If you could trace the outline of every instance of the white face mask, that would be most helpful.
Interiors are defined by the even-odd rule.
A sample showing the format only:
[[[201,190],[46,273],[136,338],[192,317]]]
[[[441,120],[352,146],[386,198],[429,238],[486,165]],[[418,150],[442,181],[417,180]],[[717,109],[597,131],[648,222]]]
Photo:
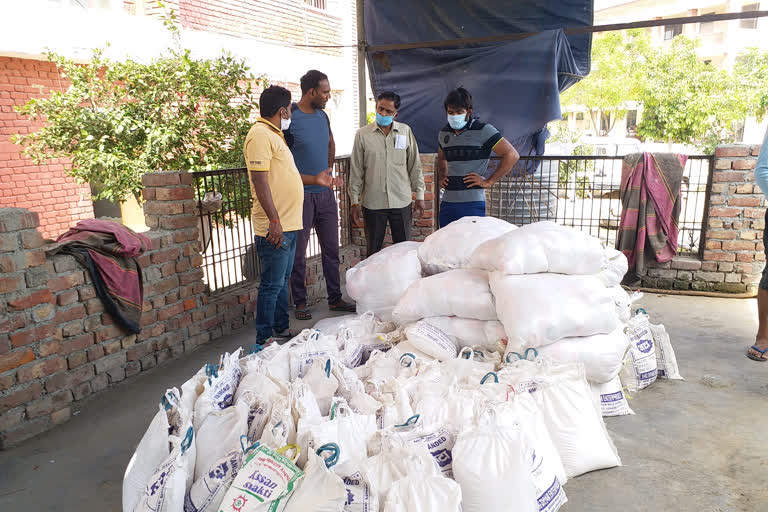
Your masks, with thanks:
[[[285,119],[281,118],[281,130],[285,130],[284,131],[289,129],[291,123],[291,119]]]

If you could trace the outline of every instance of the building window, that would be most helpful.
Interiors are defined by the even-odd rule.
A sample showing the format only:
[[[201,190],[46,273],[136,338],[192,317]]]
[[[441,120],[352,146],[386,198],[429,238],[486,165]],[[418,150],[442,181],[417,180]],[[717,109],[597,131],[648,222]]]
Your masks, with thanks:
[[[326,8],[326,4],[327,4],[326,0],[304,0],[305,4],[311,7],[318,9],[325,10]]]
[[[682,34],[683,26],[682,24],[677,24],[675,25],[668,25],[664,27],[664,40],[671,40],[676,36]]]
[[[742,19],[740,22],[740,27],[747,29],[757,29],[757,18],[751,18],[749,19]],[[742,12],[751,12],[759,10],[759,4],[755,3],[742,6]]]
[[[628,110],[626,117],[626,126],[628,132],[635,129],[637,125],[637,110]]]
[[[584,119],[584,115],[582,112],[578,112],[577,114],[576,112],[576,120],[579,121],[583,121]]]

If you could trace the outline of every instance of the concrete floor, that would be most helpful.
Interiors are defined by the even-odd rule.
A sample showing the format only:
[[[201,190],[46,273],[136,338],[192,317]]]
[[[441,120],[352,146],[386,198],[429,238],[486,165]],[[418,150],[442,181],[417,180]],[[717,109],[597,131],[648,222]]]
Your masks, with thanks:
[[[756,325],[756,301],[668,296],[647,296],[639,303],[648,310],[653,322],[667,325],[685,382],[659,382],[638,394],[630,403],[637,415],[607,419],[607,424],[625,466],[592,473],[571,480],[565,487],[570,501],[561,510],[565,512],[651,511],[748,512],[768,510],[768,445],[766,439],[768,420],[768,365],[750,361],[743,354],[753,338]],[[216,361],[220,352],[251,344],[252,332],[245,330],[141,375],[90,400],[71,421],[14,449],[0,453],[0,511],[62,511],[99,512],[120,510],[122,475],[132,453],[157,408],[157,402],[166,388],[179,385],[204,363]]]

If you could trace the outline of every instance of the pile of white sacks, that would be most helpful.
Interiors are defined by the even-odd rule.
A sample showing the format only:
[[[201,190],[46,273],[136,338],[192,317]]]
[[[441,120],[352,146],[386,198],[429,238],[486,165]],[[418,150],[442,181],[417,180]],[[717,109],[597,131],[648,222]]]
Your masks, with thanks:
[[[224,355],[217,366],[207,365],[178,389],[169,389],[127,468],[123,486],[123,512],[243,512],[266,511],[431,512],[509,510],[524,512],[555,512],[567,499],[563,487],[569,477],[622,464],[601,416],[631,414],[618,374],[632,392],[646,387],[658,377],[680,378],[669,339],[662,326],[652,326],[643,312],[630,317],[631,299],[618,284],[628,268],[624,256],[580,232],[544,221],[520,228],[493,218],[465,218],[437,232],[421,244],[409,242],[389,247],[347,272],[347,291],[365,313],[325,320],[286,343],[243,356],[240,351]]]

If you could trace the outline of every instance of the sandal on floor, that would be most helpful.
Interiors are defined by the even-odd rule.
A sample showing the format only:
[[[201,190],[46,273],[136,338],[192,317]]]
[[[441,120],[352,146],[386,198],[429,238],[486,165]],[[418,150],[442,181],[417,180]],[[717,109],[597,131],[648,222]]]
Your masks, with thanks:
[[[296,309],[295,314],[295,318],[298,320],[303,321],[310,320],[312,319],[312,315],[310,311],[310,309],[305,307],[305,308],[300,309]]]
[[[333,312],[345,312],[356,313],[356,305],[348,303],[342,301],[342,302],[336,305],[329,305],[329,310]]]
[[[749,348],[761,354],[762,357],[754,355],[747,351],[746,355],[749,359],[760,362],[764,362],[768,360],[768,355],[765,354],[768,352],[768,347],[762,350],[755,345],[753,345]]]

